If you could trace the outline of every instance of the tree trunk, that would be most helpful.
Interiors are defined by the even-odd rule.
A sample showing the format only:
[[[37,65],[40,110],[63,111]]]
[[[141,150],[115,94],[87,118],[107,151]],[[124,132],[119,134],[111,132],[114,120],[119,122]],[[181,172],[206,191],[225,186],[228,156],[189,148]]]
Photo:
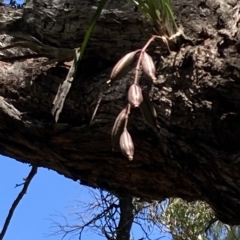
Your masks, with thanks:
[[[151,35],[151,27],[129,1],[111,1],[103,12],[92,37],[78,75],[74,81],[57,124],[51,114],[52,104],[59,86],[65,80],[69,67],[59,64],[42,65],[46,60],[37,56],[46,57],[54,61],[63,62],[72,58],[73,48],[80,46],[92,15],[96,9],[94,1],[34,0],[25,9],[15,10],[5,9],[0,24],[1,39],[4,46],[10,43],[11,37],[16,41],[26,41],[19,46],[32,49],[15,48],[2,51],[0,68],[2,73],[0,77],[1,88],[0,115],[0,153],[20,161],[52,169],[65,176],[89,186],[105,189],[119,196],[133,195],[139,197],[143,200],[162,199],[169,197],[181,197],[187,200],[206,200],[216,212],[217,217],[222,221],[229,224],[240,224],[240,149],[239,145],[240,135],[240,26],[240,3],[236,0],[190,0],[173,0],[174,12],[186,35],[193,40],[182,39],[170,55],[163,46],[159,49],[156,43],[153,55],[158,65],[158,81],[153,85],[143,76],[140,84],[151,98],[157,111],[160,130],[154,130],[145,123],[138,109],[132,111],[128,128],[135,144],[135,153],[133,161],[129,161],[122,156],[119,150],[112,152],[110,140],[111,129],[118,114],[126,104],[126,92],[133,79],[134,69],[128,75],[108,88],[106,84],[111,68],[117,59],[133,49],[141,48]],[[89,123],[100,93],[107,90],[93,122]],[[33,50],[36,54],[35,58],[19,61],[10,61],[21,55],[33,54]]]
[[[131,239],[130,233],[132,226],[134,218],[133,211],[134,210],[132,202],[133,201],[133,197],[129,195],[119,199],[120,213],[120,218],[117,231],[117,240],[127,240]]]

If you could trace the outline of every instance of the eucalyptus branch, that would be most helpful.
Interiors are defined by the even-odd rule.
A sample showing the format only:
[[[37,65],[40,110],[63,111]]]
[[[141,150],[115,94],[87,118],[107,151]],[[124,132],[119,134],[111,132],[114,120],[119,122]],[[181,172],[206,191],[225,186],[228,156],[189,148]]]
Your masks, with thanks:
[[[6,219],[1,232],[0,235],[0,240],[3,240],[5,234],[8,228],[9,224],[11,220],[15,210],[18,205],[26,192],[33,178],[37,172],[37,168],[36,166],[32,166],[32,168],[29,174],[25,180],[25,182],[22,189],[13,203],[6,218]]]

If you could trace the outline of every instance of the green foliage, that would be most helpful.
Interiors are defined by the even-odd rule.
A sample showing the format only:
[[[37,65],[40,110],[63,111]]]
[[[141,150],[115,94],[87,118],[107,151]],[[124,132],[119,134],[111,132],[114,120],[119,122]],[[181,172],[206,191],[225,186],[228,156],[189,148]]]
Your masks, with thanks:
[[[174,240],[240,240],[240,227],[236,226],[232,227],[217,220],[212,209],[211,209],[209,205],[201,201],[187,202],[181,199],[177,198],[172,198],[167,200],[164,204],[162,202],[162,213],[157,220],[166,227],[171,234]]]
[[[79,50],[81,52],[80,55],[80,60],[82,59],[84,52],[89,41],[91,35],[93,31],[97,21],[98,20],[101,13],[108,0],[101,0],[95,13],[93,17],[90,25],[85,35],[84,40]]]
[[[194,240],[205,239],[206,235],[205,231],[210,221],[214,217],[213,212],[209,206],[204,202],[199,201],[191,202],[187,202],[179,198],[171,198],[165,206],[165,209],[162,214],[161,219],[161,223],[165,225],[170,231],[174,239],[181,240],[185,239]]]
[[[211,238],[213,240],[240,240],[240,226],[234,226],[232,227],[219,221],[216,221],[211,227],[208,232],[208,234]]]
[[[140,9],[147,18],[151,21],[154,26],[156,31],[161,33],[163,31],[160,29],[167,29],[168,33],[169,36],[173,34],[177,29],[177,25],[174,19],[174,16],[172,8],[171,0],[133,0],[133,1]]]
[[[227,228],[227,233],[225,238],[223,239],[226,240],[240,240],[240,226],[236,226],[232,227],[225,225],[225,228]]]

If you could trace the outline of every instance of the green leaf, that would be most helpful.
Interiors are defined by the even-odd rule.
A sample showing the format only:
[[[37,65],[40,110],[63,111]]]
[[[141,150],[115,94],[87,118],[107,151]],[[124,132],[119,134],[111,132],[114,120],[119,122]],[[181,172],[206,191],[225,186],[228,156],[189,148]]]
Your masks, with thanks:
[[[152,23],[156,29],[164,27],[166,28],[169,35],[174,34],[174,30],[177,30],[177,25],[174,19],[174,16],[172,8],[171,0],[133,0],[133,1],[139,8],[143,13]]]
[[[101,13],[108,0],[101,0],[95,13],[93,17],[90,25],[85,35],[84,40],[80,48],[79,49],[80,53],[80,57],[79,60],[81,60],[83,56],[83,54],[85,50],[91,35],[93,31],[97,21],[98,20]]]
[[[169,19],[167,20],[170,20],[173,24],[176,29],[177,29],[177,25],[174,19],[174,18],[171,2],[169,1],[165,3],[166,8],[168,16]]]

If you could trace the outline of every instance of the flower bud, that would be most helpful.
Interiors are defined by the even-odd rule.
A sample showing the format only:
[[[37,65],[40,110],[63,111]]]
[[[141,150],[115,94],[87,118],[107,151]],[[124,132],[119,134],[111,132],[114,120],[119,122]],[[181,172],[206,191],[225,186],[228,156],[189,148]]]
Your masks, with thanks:
[[[134,84],[132,84],[129,89],[128,92],[128,100],[130,104],[134,107],[139,107],[139,106],[143,100],[142,89],[138,86],[140,85]]]
[[[108,84],[113,83],[113,81],[120,79],[126,72],[128,68],[133,62],[135,60],[135,56],[138,51],[139,53],[139,50],[138,50],[131,52],[122,57],[117,63],[114,67],[111,73],[110,78],[107,82]]]
[[[134,147],[132,139],[128,131],[126,130],[128,129],[124,129],[124,130],[120,137],[120,147],[122,154],[130,160],[130,161],[133,160],[134,151]]]
[[[127,107],[125,107],[119,114],[115,121],[114,125],[112,129],[111,135],[111,139],[113,152],[117,145],[118,145],[120,136],[122,133],[123,132],[126,119],[127,115]]]
[[[144,73],[153,80],[154,83],[156,80],[156,70],[155,65],[152,58],[148,53],[144,52],[142,54],[142,58],[141,62],[143,69]]]

